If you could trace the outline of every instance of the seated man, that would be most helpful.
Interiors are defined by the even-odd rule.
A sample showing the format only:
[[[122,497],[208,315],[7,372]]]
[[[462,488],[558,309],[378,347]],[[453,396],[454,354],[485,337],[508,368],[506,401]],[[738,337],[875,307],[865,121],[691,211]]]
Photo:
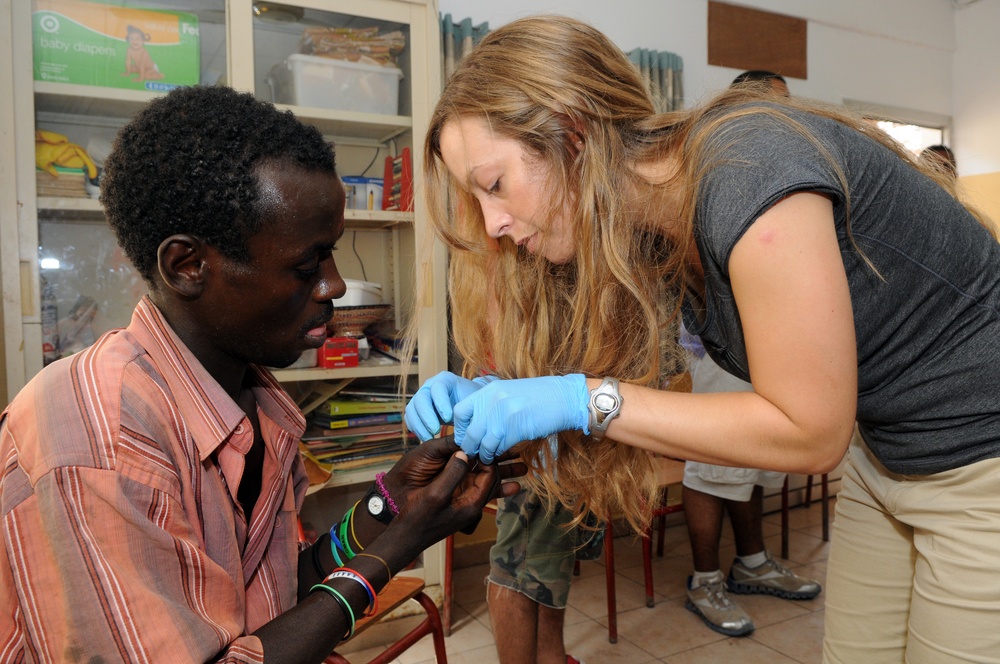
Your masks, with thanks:
[[[501,492],[499,480],[524,466],[470,469],[454,445],[440,438],[407,454],[341,522],[341,528],[300,553],[296,522],[308,482],[297,450],[305,419],[265,366],[285,366],[324,342],[335,299],[346,291],[331,252],[344,231],[345,194],[336,172],[332,148],[316,130],[252,97],[223,87],[180,88],[153,101],[121,131],[105,164],[102,201],[119,245],[149,286],[126,329],[108,332],[87,349],[44,368],[0,415],[0,515],[0,657],[3,661],[320,662],[364,614],[375,609],[377,590],[432,542],[476,522],[486,501]]]

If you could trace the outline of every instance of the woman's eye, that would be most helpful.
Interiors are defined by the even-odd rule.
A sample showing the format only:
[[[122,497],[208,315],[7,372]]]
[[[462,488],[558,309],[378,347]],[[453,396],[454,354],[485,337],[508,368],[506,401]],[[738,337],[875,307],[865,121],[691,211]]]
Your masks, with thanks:
[[[495,194],[499,192],[500,188],[500,179],[498,178],[495,182],[486,192],[490,194]]]

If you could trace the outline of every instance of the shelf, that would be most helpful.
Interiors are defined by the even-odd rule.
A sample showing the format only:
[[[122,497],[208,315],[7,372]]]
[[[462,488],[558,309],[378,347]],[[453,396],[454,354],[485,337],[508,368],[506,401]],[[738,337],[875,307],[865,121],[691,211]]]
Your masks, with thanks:
[[[346,111],[280,104],[276,104],[277,108],[291,111],[301,120],[316,127],[327,137],[349,136],[353,144],[360,140],[370,140],[372,145],[381,145],[411,130],[413,126],[412,118],[405,116],[384,115],[351,111]]]
[[[127,119],[151,100],[164,93],[42,81],[34,81],[36,111],[83,116],[94,116]]]
[[[372,210],[356,210],[350,209],[345,211],[345,220],[348,227],[379,229],[390,228],[397,225],[413,224],[414,219],[414,212]]]
[[[91,220],[92,216],[96,220],[103,220],[103,208],[99,200],[85,197],[38,197],[37,202],[38,212],[51,216],[63,216],[70,214]],[[370,210],[345,210],[345,219],[349,226],[377,229],[388,228],[398,225],[412,224],[414,220],[413,212]]]
[[[36,200],[39,218],[49,221],[96,223],[105,223],[105,217],[103,208],[99,200],[82,197],[40,197]]]
[[[146,104],[165,93],[41,81],[34,81],[35,110],[42,113],[127,120]],[[376,114],[277,104],[279,109],[292,111],[299,119],[317,127],[324,135],[334,137],[341,136],[350,137],[352,141],[363,140],[371,141],[372,145],[383,144],[411,130],[413,126],[412,118],[405,116]]]
[[[315,368],[283,369],[272,369],[272,373],[279,382],[320,381],[354,378],[399,376],[402,364],[385,356],[372,352],[369,358],[360,362],[358,367],[333,369]],[[415,362],[410,365],[410,374],[416,374],[419,366]]]
[[[362,484],[373,481],[376,473],[382,471],[386,471],[394,465],[394,462],[389,462],[355,469],[340,471],[333,471],[328,480],[321,484],[314,484],[309,486],[307,490],[307,495],[330,488],[340,486],[348,486]]]

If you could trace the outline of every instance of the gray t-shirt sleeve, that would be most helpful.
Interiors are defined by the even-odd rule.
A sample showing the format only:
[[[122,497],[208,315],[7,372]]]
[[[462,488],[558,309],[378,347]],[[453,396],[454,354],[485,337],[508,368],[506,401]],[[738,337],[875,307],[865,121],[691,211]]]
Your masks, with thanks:
[[[754,221],[781,199],[796,191],[816,191],[830,194],[838,204],[844,200],[843,184],[835,166],[838,160],[837,147],[823,144],[818,139],[807,136],[804,128],[767,114],[765,105],[761,111],[726,121],[708,142],[706,174],[700,185],[696,228],[705,249],[720,272],[728,276],[728,260],[734,246]]]
[[[818,191],[832,197],[834,224],[851,294],[858,354],[858,423],[868,447],[893,473],[931,474],[1000,455],[1000,259],[1000,246],[958,201],[904,159],[866,134],[827,118],[789,110],[791,124],[757,111],[724,122],[711,138],[706,174],[701,181],[694,224],[699,253],[705,270],[704,311],[696,312],[688,301],[683,312],[687,329],[701,338],[707,352],[725,370],[752,383],[742,327],[727,267],[731,251],[750,225],[781,198],[798,191]],[[796,130],[796,122],[808,127],[815,140]]]

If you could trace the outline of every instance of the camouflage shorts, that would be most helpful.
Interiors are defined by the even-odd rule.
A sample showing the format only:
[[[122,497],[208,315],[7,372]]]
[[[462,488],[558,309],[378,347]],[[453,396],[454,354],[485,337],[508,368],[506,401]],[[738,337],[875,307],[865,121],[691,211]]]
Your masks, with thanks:
[[[560,504],[550,511],[534,492],[524,490],[503,500],[496,516],[498,532],[497,540],[490,551],[490,567],[489,582],[520,592],[540,604],[561,609],[566,607],[577,547],[574,529],[566,527],[572,516]]]

